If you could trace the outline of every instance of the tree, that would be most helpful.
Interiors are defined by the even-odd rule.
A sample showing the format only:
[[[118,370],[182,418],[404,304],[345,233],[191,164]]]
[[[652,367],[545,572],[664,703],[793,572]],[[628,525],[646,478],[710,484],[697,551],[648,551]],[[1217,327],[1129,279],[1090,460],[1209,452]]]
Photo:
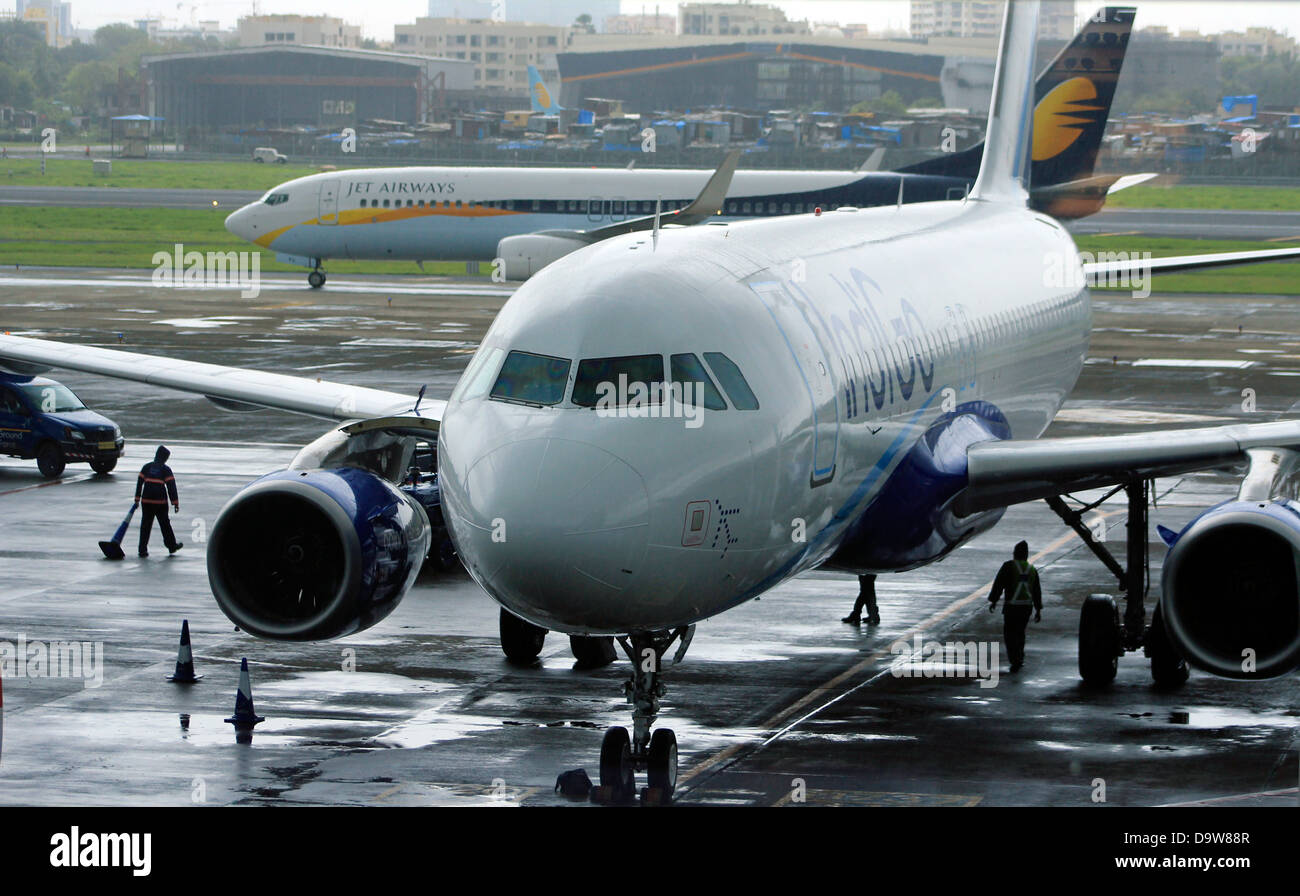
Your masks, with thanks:
[[[851,113],[859,114],[872,113],[884,116],[900,116],[906,113],[908,105],[897,91],[891,90],[878,97],[862,101],[856,104],[850,109]]]
[[[105,91],[117,84],[117,69],[109,63],[100,60],[78,64],[69,72],[64,85],[63,95],[73,107],[84,113],[93,113],[103,102]]]
[[[36,92],[33,80],[26,72],[20,71],[5,62],[0,61],[0,105],[7,105],[22,109],[29,109],[34,105]]]

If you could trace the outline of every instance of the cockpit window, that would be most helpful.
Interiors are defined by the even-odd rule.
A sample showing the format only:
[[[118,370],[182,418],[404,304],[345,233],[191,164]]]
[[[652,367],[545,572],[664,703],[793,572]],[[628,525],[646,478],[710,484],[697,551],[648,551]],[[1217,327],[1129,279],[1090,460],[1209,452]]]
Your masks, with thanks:
[[[493,399],[541,405],[556,405],[563,399],[572,363],[570,359],[553,357],[514,350],[508,354],[489,397]]]
[[[723,389],[731,400],[732,405],[739,410],[756,410],[759,406],[758,401],[737,365],[724,354],[717,352],[705,352],[704,356],[707,363],[718,379]]]
[[[452,401],[467,401],[480,398],[486,394],[496,375],[502,358],[505,353],[503,349],[496,347],[481,346],[466,369],[452,394]]]
[[[265,204],[274,206],[286,202],[289,198],[289,194],[285,193],[272,193],[267,195],[264,201]]]
[[[691,353],[671,355],[670,360],[671,375],[674,385],[683,384],[683,403],[694,405],[701,404],[708,410],[726,410],[725,401],[697,356]],[[690,392],[685,388],[689,386]]]
[[[579,362],[572,398],[574,404],[584,407],[621,407],[630,404],[640,405],[661,404],[664,387],[664,368],[662,355],[648,355],[587,359]]]

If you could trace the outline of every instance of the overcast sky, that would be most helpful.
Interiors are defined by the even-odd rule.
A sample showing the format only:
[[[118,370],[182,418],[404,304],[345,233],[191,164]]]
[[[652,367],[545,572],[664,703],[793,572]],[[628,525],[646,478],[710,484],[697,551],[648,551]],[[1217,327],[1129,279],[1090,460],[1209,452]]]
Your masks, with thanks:
[[[1274,0],[1270,2],[1244,2],[1240,0],[1150,0],[1138,3],[1138,26],[1160,24],[1174,29],[1195,28],[1208,33],[1257,25],[1270,26],[1300,37],[1300,0]],[[253,0],[72,0],[72,14],[76,28],[95,28],[105,24],[157,16],[173,22],[215,19],[229,27],[241,16],[252,13]],[[264,13],[332,14],[362,26],[365,36],[391,41],[394,23],[408,23],[428,11],[425,0],[368,0],[361,9],[355,0],[259,0],[258,7]],[[844,23],[865,23],[877,29],[907,29],[909,0],[774,0],[791,18]],[[653,12],[657,4],[638,0],[621,0],[624,13]],[[1086,15],[1105,4],[1100,0],[1079,0],[1076,11]],[[658,3],[662,12],[675,12],[677,2]],[[0,0],[0,8],[16,8],[15,0]]]

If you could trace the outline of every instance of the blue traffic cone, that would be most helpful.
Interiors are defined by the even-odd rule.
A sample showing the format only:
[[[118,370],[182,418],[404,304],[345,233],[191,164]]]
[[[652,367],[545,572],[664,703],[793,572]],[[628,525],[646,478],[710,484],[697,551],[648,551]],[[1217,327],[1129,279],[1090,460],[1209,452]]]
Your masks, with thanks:
[[[188,624],[188,620],[183,620],[175,672],[166,679],[175,683],[196,683],[204,676],[195,674]]]
[[[223,720],[234,725],[237,735],[250,738],[255,725],[264,721],[264,717],[256,715],[252,696],[247,658],[242,658],[240,676],[234,715]]]

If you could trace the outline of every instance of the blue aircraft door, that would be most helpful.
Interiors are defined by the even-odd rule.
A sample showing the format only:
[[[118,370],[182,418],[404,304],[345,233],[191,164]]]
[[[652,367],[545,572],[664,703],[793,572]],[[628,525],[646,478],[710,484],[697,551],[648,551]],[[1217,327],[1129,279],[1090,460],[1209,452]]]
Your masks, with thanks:
[[[337,178],[330,178],[321,182],[319,195],[318,214],[318,223],[329,225],[338,224],[338,188],[339,182]]]
[[[839,428],[838,399],[830,361],[817,313],[779,281],[749,284],[751,288],[763,302],[783,336],[800,371],[809,401],[814,424],[810,479],[810,486],[815,487],[831,482],[835,474]]]

